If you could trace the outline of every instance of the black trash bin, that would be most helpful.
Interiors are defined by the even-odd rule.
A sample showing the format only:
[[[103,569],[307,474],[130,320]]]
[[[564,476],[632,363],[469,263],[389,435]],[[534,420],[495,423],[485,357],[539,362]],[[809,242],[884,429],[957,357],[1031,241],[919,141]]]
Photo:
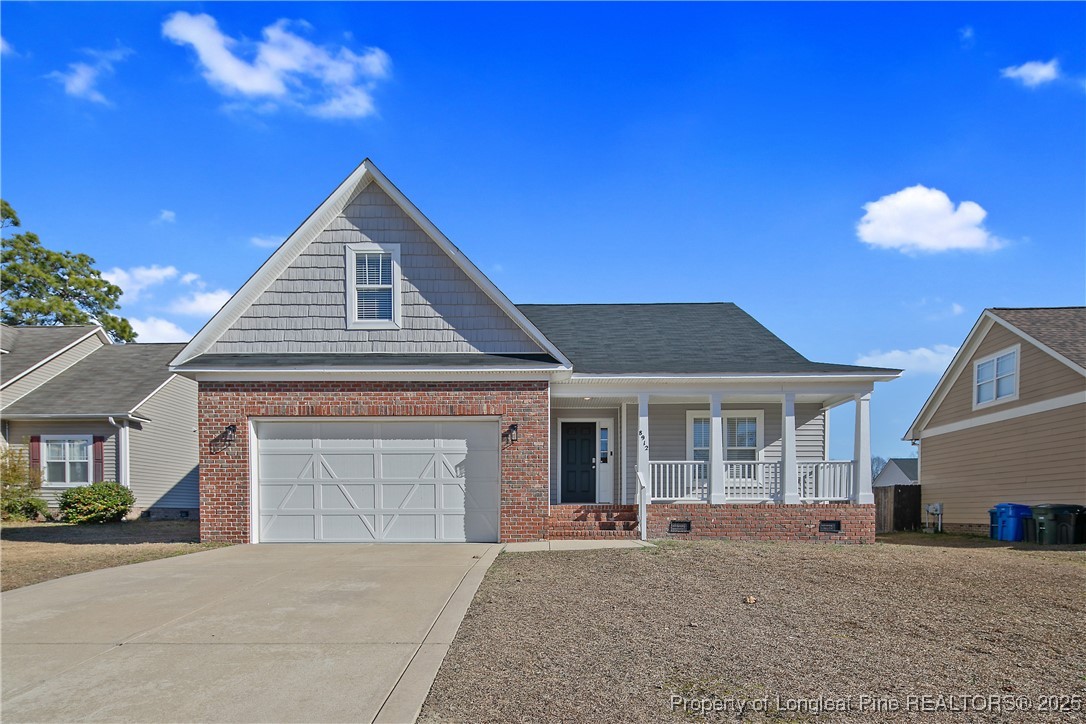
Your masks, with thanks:
[[[1051,545],[1081,543],[1086,541],[1086,508],[1079,505],[1055,504],[1045,504],[1032,507],[1036,539],[1036,543]]]

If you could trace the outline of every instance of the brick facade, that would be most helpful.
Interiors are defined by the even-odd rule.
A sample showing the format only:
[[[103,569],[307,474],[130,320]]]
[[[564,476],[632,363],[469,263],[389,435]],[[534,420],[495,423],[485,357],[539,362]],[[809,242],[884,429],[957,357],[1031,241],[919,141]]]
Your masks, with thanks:
[[[547,381],[485,382],[385,382],[311,381],[303,382],[199,382],[200,495],[201,541],[248,542],[250,537],[250,474],[248,420],[255,417],[321,417],[498,416],[503,430],[512,424],[518,425],[518,443],[504,444],[501,452],[500,537],[503,542],[540,540],[545,537],[549,498],[548,463],[549,441],[549,402]],[[225,447],[216,440],[228,425],[236,425],[236,440]]]
[[[648,539],[666,538],[691,540],[708,539],[725,539],[749,541],[794,541],[848,543],[875,543],[875,506],[845,503],[814,505],[750,504],[709,505],[705,504],[652,504],[648,506]],[[819,533],[819,521],[840,520],[841,533]],[[670,521],[691,521],[691,533],[668,533]]]

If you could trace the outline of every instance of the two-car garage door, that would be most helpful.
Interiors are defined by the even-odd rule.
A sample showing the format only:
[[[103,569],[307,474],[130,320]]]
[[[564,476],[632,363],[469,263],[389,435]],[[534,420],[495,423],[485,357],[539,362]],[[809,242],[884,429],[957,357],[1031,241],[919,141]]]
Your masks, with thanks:
[[[258,457],[256,469],[259,542],[310,542],[429,541],[493,542],[498,540],[500,430],[496,421],[415,421],[363,422],[346,420],[323,422],[256,422]]]

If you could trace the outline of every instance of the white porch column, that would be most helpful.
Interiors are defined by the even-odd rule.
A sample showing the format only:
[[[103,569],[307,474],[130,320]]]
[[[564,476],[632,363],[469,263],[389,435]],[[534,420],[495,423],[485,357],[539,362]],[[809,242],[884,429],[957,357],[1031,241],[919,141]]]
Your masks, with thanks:
[[[860,504],[875,504],[872,489],[870,443],[870,393],[855,396],[854,478],[855,491],[855,503]]]
[[[647,507],[648,499],[652,492],[649,449],[649,396],[646,392],[638,395],[638,409],[637,454],[639,520],[640,536],[641,540],[647,540],[648,514]],[[642,479],[647,487],[645,490],[640,487]]]
[[[784,393],[782,400],[781,466],[781,477],[783,496],[783,503],[788,504],[800,504],[800,496],[797,465],[795,414],[795,393]]]
[[[722,393],[711,393],[709,397],[710,401],[710,441],[709,490],[709,502],[715,504],[721,504],[725,502],[726,493],[724,483],[724,453],[722,419]]]

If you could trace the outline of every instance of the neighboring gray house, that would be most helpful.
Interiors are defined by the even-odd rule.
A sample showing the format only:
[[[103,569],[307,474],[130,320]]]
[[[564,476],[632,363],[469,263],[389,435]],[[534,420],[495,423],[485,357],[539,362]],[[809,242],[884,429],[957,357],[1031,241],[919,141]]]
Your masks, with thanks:
[[[197,384],[171,372],[166,365],[185,345],[175,344],[112,344],[102,329],[96,326],[11,327],[0,325],[0,427],[4,445],[24,449],[32,466],[41,468],[43,479],[42,497],[53,507],[65,488],[102,480],[115,480],[134,490],[137,509],[156,517],[195,517],[198,512]]]
[[[919,462],[917,458],[890,458],[882,469],[872,482],[872,487],[919,484]]]

